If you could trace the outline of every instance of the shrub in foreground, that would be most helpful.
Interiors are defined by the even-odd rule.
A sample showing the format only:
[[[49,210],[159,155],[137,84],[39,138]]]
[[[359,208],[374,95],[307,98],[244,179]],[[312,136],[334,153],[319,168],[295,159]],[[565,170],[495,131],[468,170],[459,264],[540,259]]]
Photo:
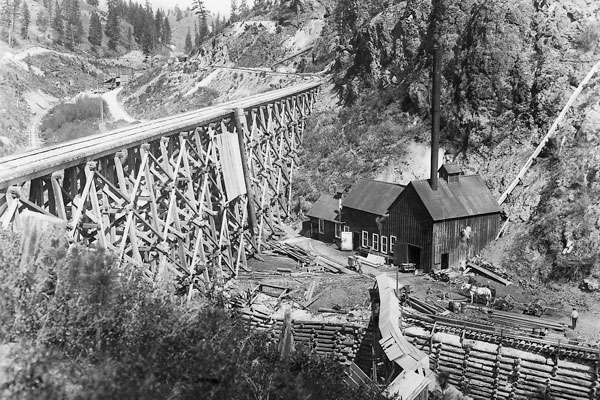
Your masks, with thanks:
[[[3,305],[0,315],[3,326],[0,331],[0,345],[11,344],[13,368],[6,372],[6,381],[0,383],[0,397],[10,399],[42,398],[100,399],[340,399],[378,398],[376,393],[360,393],[352,390],[343,383],[341,366],[329,358],[319,358],[307,351],[299,351],[287,362],[281,362],[275,346],[269,342],[265,333],[250,331],[242,321],[222,309],[206,303],[188,306],[186,302],[171,294],[172,288],[147,282],[141,272],[128,266],[120,266],[113,255],[101,249],[72,248],[68,251],[47,244],[34,261],[23,267],[19,267],[18,238],[6,236],[0,239],[0,281]]]

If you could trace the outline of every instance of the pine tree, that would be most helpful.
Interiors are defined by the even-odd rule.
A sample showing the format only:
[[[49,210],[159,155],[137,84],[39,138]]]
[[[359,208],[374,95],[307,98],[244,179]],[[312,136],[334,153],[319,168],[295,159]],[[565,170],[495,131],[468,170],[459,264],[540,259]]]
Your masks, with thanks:
[[[156,46],[160,43],[162,43],[163,29],[164,25],[163,14],[160,8],[156,12],[154,19],[154,47],[158,47]]]
[[[295,12],[296,15],[297,25],[299,28],[299,13],[301,10],[304,11],[304,5],[302,0],[291,0],[290,3],[290,9]]]
[[[79,0],[65,0],[63,4],[65,23],[65,41],[68,47],[72,50],[76,45],[81,43],[84,34],[83,27],[81,20],[81,13],[79,5]]]
[[[189,27],[185,38],[185,43],[184,50],[186,53],[190,53],[192,50],[192,42],[191,35]]]
[[[21,27],[21,37],[24,39],[28,39],[28,29],[30,22],[30,18],[31,18],[29,10],[26,2],[24,0],[21,13],[21,18],[22,22]]]
[[[145,21],[143,25],[142,30],[141,42],[142,50],[146,55],[150,55],[155,48],[155,42],[156,44],[154,28],[153,19],[151,8],[147,5],[146,10],[144,14],[144,19]]]
[[[56,0],[54,10],[54,17],[52,21],[52,28],[54,35],[54,42],[60,44],[62,43],[64,36],[64,20],[61,8],[57,0]]]
[[[191,9],[197,16],[206,15],[207,11],[203,0],[193,0],[193,5],[192,3]]]
[[[241,0],[240,3],[238,11],[239,16],[240,20],[244,19],[249,13],[249,7],[247,1],[248,0]]]
[[[231,22],[236,22],[238,19],[238,12],[237,1],[235,0],[231,0],[230,23]]]
[[[8,41],[9,47],[14,47],[14,41],[16,21],[20,13],[19,8],[20,4],[20,0],[6,0],[6,5],[2,13],[7,12],[8,32]]]
[[[119,41],[121,36],[119,22],[117,6],[117,0],[108,0],[108,13],[107,20],[105,28],[105,34],[109,39],[108,44],[108,48],[112,50],[116,50]]]
[[[194,42],[193,42],[195,47],[199,47],[201,44],[201,40],[197,22],[195,20],[194,23]]]
[[[163,33],[162,40],[163,44],[168,45],[170,44],[172,38],[172,34],[170,25],[167,17],[166,16],[164,20]]]
[[[43,9],[42,9],[37,13],[36,20],[36,24],[39,30],[43,33],[45,33],[48,27],[49,21],[49,14],[47,10]]]
[[[180,8],[179,8],[177,4],[175,7],[175,11],[176,21],[178,22],[183,18],[183,14]]]
[[[133,39],[132,28],[130,27],[128,27],[127,44],[127,50],[131,50],[133,46]]]
[[[90,18],[90,22],[88,38],[89,42],[94,46],[100,46],[102,41],[102,36],[103,36],[101,24],[100,19],[97,13],[93,12]]]
[[[198,31],[201,43],[208,38],[209,34],[207,19],[206,15],[205,15],[200,18],[200,19],[198,27]]]

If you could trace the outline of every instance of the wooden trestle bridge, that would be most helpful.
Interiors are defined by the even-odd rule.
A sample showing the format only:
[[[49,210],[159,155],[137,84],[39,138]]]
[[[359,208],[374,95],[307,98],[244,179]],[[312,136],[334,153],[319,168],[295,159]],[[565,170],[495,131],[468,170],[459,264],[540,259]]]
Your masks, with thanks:
[[[238,274],[240,269],[247,269],[247,256],[260,252],[261,244],[277,229],[277,224],[290,214],[293,176],[307,118],[313,107],[320,85],[318,80],[203,109],[132,126],[0,159],[0,224],[5,228],[20,229],[20,215],[27,210],[66,221],[67,233],[73,241],[87,245],[98,245],[115,251],[122,261],[141,267],[152,278],[169,269],[182,279],[204,291],[210,283]]]

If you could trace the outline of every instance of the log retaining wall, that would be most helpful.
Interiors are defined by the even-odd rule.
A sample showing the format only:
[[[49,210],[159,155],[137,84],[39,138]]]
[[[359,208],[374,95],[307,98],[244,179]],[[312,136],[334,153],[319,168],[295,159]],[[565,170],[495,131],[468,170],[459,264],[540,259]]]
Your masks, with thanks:
[[[354,361],[367,331],[367,326],[356,324],[319,321],[308,321],[292,320],[292,329],[295,346],[302,346],[321,355],[333,355],[338,362],[348,365]],[[283,319],[276,318],[247,309],[240,310],[242,317],[252,329],[268,331],[272,341],[276,342],[281,334]]]
[[[463,390],[467,389],[471,396],[476,399],[505,399],[509,400],[526,399],[543,399],[543,393],[550,394],[552,399],[577,400],[587,399],[596,400],[600,398],[599,360],[565,360],[553,355],[536,354],[501,344],[497,344],[465,338],[459,335],[439,332],[433,333],[420,327],[409,327],[404,330],[404,335],[416,346],[430,355],[430,368],[436,372],[447,371],[450,375],[450,383]]]

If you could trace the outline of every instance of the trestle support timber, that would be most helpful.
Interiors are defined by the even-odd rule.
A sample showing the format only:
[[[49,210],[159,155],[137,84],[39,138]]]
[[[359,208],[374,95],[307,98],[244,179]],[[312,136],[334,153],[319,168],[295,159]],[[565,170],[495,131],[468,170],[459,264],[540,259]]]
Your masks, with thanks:
[[[261,243],[278,230],[277,225],[288,216],[291,208],[292,177],[307,118],[313,107],[320,83],[311,82],[192,112],[139,124],[50,147],[0,159],[0,226],[19,230],[20,212],[27,210],[68,220],[69,234],[74,241],[86,245],[97,245],[113,250],[124,261],[139,266],[153,279],[170,270],[183,282],[204,292],[212,284],[237,275],[240,269],[247,270],[247,257],[260,251]]]

